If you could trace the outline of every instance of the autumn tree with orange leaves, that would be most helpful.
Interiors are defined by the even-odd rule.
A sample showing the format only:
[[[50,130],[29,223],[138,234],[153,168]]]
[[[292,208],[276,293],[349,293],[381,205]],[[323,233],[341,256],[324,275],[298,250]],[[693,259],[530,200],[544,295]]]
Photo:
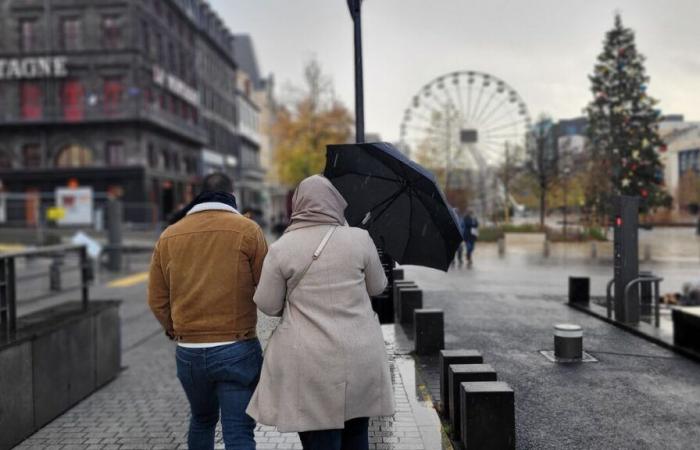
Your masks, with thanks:
[[[279,108],[271,132],[277,144],[274,159],[275,168],[282,183],[294,186],[308,176],[322,172],[325,164],[326,145],[348,143],[352,133],[353,117],[346,107],[335,98],[331,81],[323,73],[317,60],[312,60],[304,67],[304,88],[296,99]]]

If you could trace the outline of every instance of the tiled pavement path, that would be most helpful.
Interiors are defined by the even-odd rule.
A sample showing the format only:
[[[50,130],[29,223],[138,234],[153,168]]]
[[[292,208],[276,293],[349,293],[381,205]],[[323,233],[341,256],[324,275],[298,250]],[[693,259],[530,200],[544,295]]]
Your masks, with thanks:
[[[186,433],[189,413],[186,399],[176,378],[172,344],[154,327],[154,323],[144,316],[123,326],[125,351],[122,364],[127,367],[116,380],[83,401],[20,444],[16,449],[174,449],[186,448]],[[370,423],[370,449],[434,450],[440,448],[439,433],[429,410],[413,411],[422,407],[415,401],[415,386],[408,386],[414,398],[409,398],[402,378],[412,378],[412,360],[393,352],[393,326],[383,326],[391,361],[397,410],[394,417],[373,419]],[[272,427],[258,426],[256,433],[257,449],[300,449],[301,445],[296,434],[279,433]],[[260,334],[263,339],[268,335],[272,323],[270,319],[262,319]],[[148,333],[141,339],[136,339],[135,335],[144,335],[144,324],[151,324]],[[133,312],[134,306],[127,301],[124,309]],[[223,448],[219,432],[217,448]]]

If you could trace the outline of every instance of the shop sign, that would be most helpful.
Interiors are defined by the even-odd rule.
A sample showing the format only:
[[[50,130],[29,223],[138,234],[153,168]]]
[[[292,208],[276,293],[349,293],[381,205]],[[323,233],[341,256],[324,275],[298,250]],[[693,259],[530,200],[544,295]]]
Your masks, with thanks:
[[[28,79],[49,78],[62,78],[68,76],[67,63],[67,57],[63,56],[56,56],[52,57],[36,57],[14,58],[0,58],[0,80]]]
[[[63,216],[56,221],[60,225],[89,225],[93,223],[93,209],[94,197],[92,187],[88,187],[68,188],[60,187],[55,189],[55,195],[56,207],[60,208],[64,210]]]
[[[186,101],[194,105],[198,105],[200,101],[200,97],[198,91],[190,87],[186,83],[175,76],[165,71],[161,68],[157,66],[153,66],[153,80],[156,84],[165,88],[174,94],[180,97]]]

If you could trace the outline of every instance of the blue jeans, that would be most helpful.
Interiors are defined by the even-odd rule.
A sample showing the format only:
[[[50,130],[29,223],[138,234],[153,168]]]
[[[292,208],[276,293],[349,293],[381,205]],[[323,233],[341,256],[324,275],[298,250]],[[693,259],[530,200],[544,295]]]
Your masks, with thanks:
[[[262,351],[258,339],[250,339],[232,344],[208,348],[186,348],[178,346],[176,352],[177,374],[189,401],[191,409],[191,416],[188,437],[188,449],[193,450],[210,450],[214,448],[215,429],[221,412],[223,438],[226,449],[245,450],[255,450],[254,432],[255,422],[245,412],[258,381],[262,364]]]
[[[323,430],[300,432],[299,435],[304,450],[368,450],[369,446],[368,439],[368,418],[356,418],[345,422],[344,429],[339,429]]]

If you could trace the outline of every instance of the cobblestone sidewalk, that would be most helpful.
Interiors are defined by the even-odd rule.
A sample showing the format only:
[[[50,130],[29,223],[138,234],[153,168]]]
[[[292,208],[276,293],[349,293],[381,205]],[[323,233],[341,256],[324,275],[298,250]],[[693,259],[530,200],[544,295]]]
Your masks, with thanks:
[[[123,364],[127,367],[116,380],[83,401],[20,444],[16,449],[103,449],[186,449],[186,433],[189,416],[187,401],[176,378],[172,343],[157,332],[123,354]],[[439,433],[430,417],[430,411],[415,411],[422,408],[415,398],[409,398],[408,392],[415,392],[415,385],[406,389],[403,378],[411,378],[412,360],[393,351],[393,326],[383,326],[390,356],[397,411],[393,417],[375,418],[370,421],[370,449],[434,450],[440,448],[439,442],[432,444],[435,435]],[[297,433],[279,433],[272,427],[258,426],[255,432],[258,449],[302,449]],[[269,334],[274,323],[268,318],[262,318],[259,335],[264,340]],[[217,448],[222,448],[220,430],[217,434]]]

